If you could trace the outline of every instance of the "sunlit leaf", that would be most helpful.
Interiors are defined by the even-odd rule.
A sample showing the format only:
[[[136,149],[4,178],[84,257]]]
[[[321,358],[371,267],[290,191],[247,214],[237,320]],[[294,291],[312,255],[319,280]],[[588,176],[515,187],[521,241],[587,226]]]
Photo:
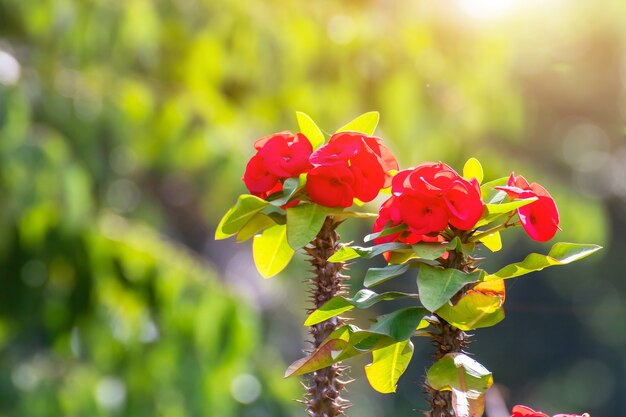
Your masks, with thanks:
[[[484,202],[490,204],[497,204],[501,202],[505,199],[507,195],[504,191],[498,190],[494,187],[504,186],[507,185],[509,177],[503,177],[487,182],[481,185],[481,197]]]
[[[297,121],[299,126],[300,132],[305,135],[310,142],[314,150],[321,146],[325,141],[324,135],[320,129],[312,119],[306,114],[302,112],[296,112]]]
[[[427,382],[433,388],[441,391],[455,389],[464,393],[472,392],[481,393],[485,392],[493,383],[492,373],[479,363],[463,353],[449,353],[433,364],[427,372]]]
[[[492,326],[504,319],[504,312],[502,308],[505,297],[504,283],[501,279],[496,281],[484,282],[479,284],[462,296],[458,302],[454,305],[449,302],[445,303],[436,313],[450,324],[459,329],[464,331]]]
[[[510,202],[495,204],[485,204],[483,207],[483,212],[480,220],[477,222],[476,227],[480,227],[504,217],[510,214],[519,208],[537,201],[537,196],[524,199],[518,199]]]
[[[388,292],[379,294],[367,289],[362,289],[356,293],[354,297],[350,298],[339,296],[334,297],[312,313],[306,320],[304,326],[310,326],[316,324],[355,308],[363,309],[368,308],[381,301],[386,301],[410,297],[417,298],[417,294],[412,294],[397,292]]]
[[[356,118],[337,130],[337,132],[348,131],[352,131],[361,132],[369,136],[373,135],[379,121],[379,113],[375,111],[371,111],[373,112],[368,112],[361,115]]]
[[[305,374],[355,356],[386,347],[401,341],[408,339],[416,333],[416,329],[423,326],[424,317],[430,314],[426,309],[419,307],[411,307],[396,311],[392,313],[378,317],[377,322],[368,330],[363,330],[353,325],[345,325],[336,330],[326,339],[322,343],[319,348],[306,357],[295,361],[288,369],[286,376],[291,376]]]
[[[301,204],[287,209],[287,238],[290,246],[294,249],[298,249],[303,247],[314,239],[322,227],[326,218],[326,212],[324,208],[316,204]]]
[[[527,256],[523,261],[511,264],[504,267],[495,273],[486,276],[485,281],[514,278],[531,272],[538,271],[550,266],[567,264],[584,258],[602,249],[601,246],[590,244],[580,244],[560,242],[554,245],[547,255],[532,253]]]
[[[411,266],[408,262],[403,264],[397,264],[389,265],[385,267],[381,268],[372,268],[368,269],[364,278],[364,286],[369,287],[374,286],[401,275],[407,271]]]
[[[483,180],[483,169],[481,164],[478,159],[471,157],[465,164],[463,170],[463,177],[468,180],[475,178],[480,184]]]
[[[480,281],[484,275],[484,271],[480,270],[470,273],[465,273],[456,269],[446,269],[422,265],[418,277],[418,285],[420,301],[424,307],[433,312],[437,310],[449,300],[464,286],[469,283]]]
[[[366,248],[357,246],[343,246],[327,260],[331,262],[339,262],[354,259],[359,257],[369,259],[388,251],[397,250],[410,250],[410,245],[402,243],[395,242],[393,243],[387,243]]]
[[[323,341],[317,349],[308,356],[294,361],[287,369],[284,376],[287,377],[301,375],[319,369],[326,367],[332,364],[335,356],[334,352],[340,352],[346,346],[351,334],[355,331],[352,325],[347,325],[339,328],[331,333],[327,339]]]
[[[257,268],[259,272],[265,279],[275,275],[284,269],[292,258],[294,251],[289,245],[287,240],[286,225],[275,225],[263,231],[263,233],[254,237],[253,244],[253,257]]]
[[[483,415],[485,407],[485,394],[474,391],[469,391],[465,392],[452,387],[452,405],[455,413],[455,417],[480,417]]]
[[[255,196],[246,194],[239,196],[237,203],[223,216],[217,228],[215,238],[218,239],[223,239],[232,235],[238,232],[254,215],[262,210],[270,204],[268,202]]]
[[[247,240],[251,238],[258,233],[277,223],[270,217],[262,213],[257,213],[242,227],[237,235],[237,242],[242,242]]]
[[[383,393],[391,393],[396,391],[396,385],[399,378],[405,371],[412,357],[414,348],[410,340],[406,340],[391,345],[387,347],[373,351],[373,359],[371,364],[365,366],[366,376],[371,386],[377,391]]]
[[[502,243],[500,233],[496,231],[496,232],[492,233],[481,238],[480,242],[492,252],[496,252],[502,249]]]

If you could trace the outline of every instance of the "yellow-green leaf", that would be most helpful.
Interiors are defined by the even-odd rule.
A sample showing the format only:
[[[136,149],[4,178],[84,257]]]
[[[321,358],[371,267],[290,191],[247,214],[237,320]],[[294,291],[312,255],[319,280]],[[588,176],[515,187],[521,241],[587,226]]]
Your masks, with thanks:
[[[405,371],[413,355],[413,345],[410,340],[405,340],[377,350],[372,351],[373,359],[371,364],[365,366],[365,370],[367,378],[371,386],[377,391],[383,393],[391,393],[396,391],[396,385],[399,378]]]
[[[286,230],[286,225],[275,225],[263,231],[263,233],[254,237],[253,244],[253,255],[256,267],[261,275],[265,278],[272,277],[284,269],[292,258],[294,251],[288,244]]]
[[[297,121],[300,129],[300,132],[305,135],[310,142],[314,150],[324,144],[325,140],[323,133],[313,120],[306,114],[302,112],[296,112]]]
[[[564,265],[584,258],[602,249],[601,246],[590,244],[580,244],[560,242],[555,244],[547,255],[531,253],[522,261],[505,266],[493,274],[487,275],[484,280],[487,281],[513,278],[556,265]]]
[[[373,135],[379,121],[379,113],[375,111],[371,111],[373,112],[368,112],[361,115],[356,118],[337,130],[337,132],[348,131],[352,131],[361,132],[369,136]]]
[[[501,237],[499,232],[495,232],[481,238],[480,242],[492,252],[496,252],[502,249],[502,244]]]
[[[270,217],[262,213],[258,213],[253,217],[242,227],[237,235],[237,242],[243,242],[253,237],[258,233],[277,223]]]
[[[478,159],[471,157],[465,164],[463,170],[463,177],[468,180],[475,177],[480,184],[483,180],[483,169],[481,164]]]
[[[253,217],[270,204],[268,202],[253,195],[244,194],[244,195],[239,196],[237,203],[224,215],[217,227],[215,237],[217,240],[226,238],[239,232],[242,227]]]

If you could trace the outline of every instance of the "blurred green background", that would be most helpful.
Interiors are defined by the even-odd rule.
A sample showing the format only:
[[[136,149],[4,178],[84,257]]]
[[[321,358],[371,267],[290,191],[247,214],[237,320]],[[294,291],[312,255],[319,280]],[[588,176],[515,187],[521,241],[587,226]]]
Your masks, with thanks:
[[[244,188],[240,179],[256,138],[281,130],[297,130],[294,111],[306,111],[328,132],[367,110],[381,111],[379,131],[405,168],[425,160],[444,160],[459,170],[470,155],[480,158],[491,180],[514,171],[546,186],[556,198],[563,218],[558,240],[603,244],[605,251],[577,265],[551,269],[508,285],[507,319],[494,328],[479,330],[471,350],[494,374],[499,394],[492,393],[488,406],[489,417],[508,417],[503,408],[521,402],[549,413],[590,411],[593,416],[626,416],[626,277],[621,259],[626,250],[626,35],[624,1],[509,0],[407,1],[390,0],[290,2],[275,0],[0,0],[0,417],[12,416],[211,416],[272,417],[304,415],[298,381],[281,379],[286,364],[300,356],[305,332],[304,264],[297,258],[281,276],[263,281],[253,267],[249,244],[212,240],[215,224]],[[424,406],[420,377],[428,362],[430,346],[418,339],[413,365],[401,380],[397,395],[377,395],[364,382],[363,361],[353,361],[352,417],[409,415]],[[511,231],[503,249],[486,264],[488,270],[521,258],[529,251],[546,249]],[[351,224],[342,229],[345,240],[356,239],[372,226]],[[358,286],[367,264],[352,266],[353,286]],[[413,276],[400,281],[407,291],[416,288]]]

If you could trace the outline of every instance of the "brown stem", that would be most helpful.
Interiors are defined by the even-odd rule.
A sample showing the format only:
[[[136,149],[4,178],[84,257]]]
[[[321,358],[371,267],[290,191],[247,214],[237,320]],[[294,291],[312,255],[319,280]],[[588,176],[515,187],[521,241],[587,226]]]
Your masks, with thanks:
[[[470,335],[454,327],[441,317],[437,316],[431,323],[433,329],[431,339],[436,352],[433,355],[433,362],[437,361],[449,353],[463,352],[469,342]],[[430,405],[430,410],[423,413],[428,417],[455,417],[452,401],[452,395],[451,391],[441,391],[434,389],[425,382],[425,390],[428,396],[428,401]],[[458,269],[467,272],[471,267],[470,263],[463,254],[455,251],[450,251],[446,267]]]
[[[339,249],[339,236],[335,228],[340,224],[329,215],[317,236],[305,249],[309,256],[309,261],[313,267],[314,276],[308,280],[312,284],[311,297],[314,307],[310,309],[309,313],[320,307],[334,296],[345,294],[347,288],[343,282],[347,277],[340,273],[345,267],[344,262],[334,263],[326,260]],[[349,381],[340,379],[348,367],[338,364],[334,364],[314,372],[307,388],[305,404],[310,417],[335,417],[344,414],[350,404],[339,395]],[[318,347],[333,331],[346,321],[338,316],[310,327],[314,348]]]

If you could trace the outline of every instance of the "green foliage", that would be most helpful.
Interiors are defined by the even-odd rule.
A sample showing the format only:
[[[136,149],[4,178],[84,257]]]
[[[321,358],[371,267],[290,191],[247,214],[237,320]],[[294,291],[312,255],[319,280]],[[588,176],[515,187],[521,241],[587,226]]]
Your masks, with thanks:
[[[324,135],[320,129],[310,117],[306,114],[302,112],[296,112],[297,120],[300,131],[302,133],[308,138],[311,143],[314,150],[324,144],[325,140]]]
[[[314,239],[322,227],[324,223],[327,213],[324,207],[314,204],[301,204],[287,209],[287,221],[286,225],[287,231],[287,238],[290,246],[295,250],[299,249],[306,245]]]
[[[351,310],[354,308],[365,309],[370,307],[381,301],[386,301],[404,298],[417,298],[417,294],[412,294],[396,292],[388,292],[379,294],[367,289],[362,289],[356,293],[354,297],[350,298],[339,296],[334,297],[312,313],[311,313],[303,325],[307,326],[311,326]]]
[[[484,175],[482,166],[478,159],[474,158],[468,159],[463,168],[463,177],[468,180],[474,178],[480,183],[483,181]]]
[[[504,300],[502,296],[496,296],[475,291],[473,291],[461,297],[461,298],[456,304],[446,303],[436,311],[437,315],[441,317],[456,328],[465,331],[486,327],[490,327],[498,323],[504,319],[504,311],[502,307]]]
[[[244,194],[239,197],[236,204],[226,213],[218,225],[216,232],[216,239],[224,239],[237,233],[246,225],[246,223],[262,210],[270,204],[268,202],[253,195]]]
[[[401,264],[392,264],[382,268],[372,268],[368,269],[364,278],[364,285],[367,287],[371,287],[380,284],[405,273],[411,267],[411,263],[403,263]]]
[[[420,301],[424,307],[430,311],[436,311],[442,306],[463,287],[467,284],[477,282],[483,279],[485,272],[480,270],[470,273],[466,273],[456,269],[441,268],[422,265],[418,277],[418,285]]]
[[[381,393],[391,393],[396,392],[396,385],[399,378],[405,371],[409,364],[413,354],[414,347],[410,340],[405,340],[377,350],[372,351],[372,364],[366,365],[365,370],[366,376],[372,388]]]
[[[352,325],[344,325],[332,333],[309,355],[296,361],[289,366],[285,374],[286,377],[305,374],[362,354],[380,349],[408,339],[415,334],[418,329],[423,327],[424,316],[429,313],[422,307],[411,307],[397,310],[390,314],[379,316],[376,321],[369,330],[364,330]]]
[[[485,277],[485,281],[514,278],[520,276],[552,266],[559,265],[564,265],[584,258],[602,249],[601,246],[590,244],[580,244],[560,242],[555,244],[547,255],[543,255],[535,253],[531,253],[522,261],[505,266],[493,274],[490,274]]]
[[[451,353],[446,355],[430,367],[427,373],[427,382],[433,388],[439,390],[451,390],[453,395],[453,405],[456,415],[460,417],[467,417],[482,416],[485,402],[484,393],[493,383],[493,378],[491,373],[480,364],[465,354],[459,353]]]
[[[261,234],[254,237],[253,242],[253,255],[256,267],[262,277],[267,278],[274,276],[283,270],[292,258],[294,251],[289,244],[287,240],[287,227],[284,225],[276,225],[264,230]]]
[[[379,112],[375,111],[371,111],[363,114],[359,116],[345,125],[338,129],[337,128],[337,132],[348,131],[353,131],[360,132],[364,133],[369,136],[373,135],[374,132],[378,124],[380,116]]]

